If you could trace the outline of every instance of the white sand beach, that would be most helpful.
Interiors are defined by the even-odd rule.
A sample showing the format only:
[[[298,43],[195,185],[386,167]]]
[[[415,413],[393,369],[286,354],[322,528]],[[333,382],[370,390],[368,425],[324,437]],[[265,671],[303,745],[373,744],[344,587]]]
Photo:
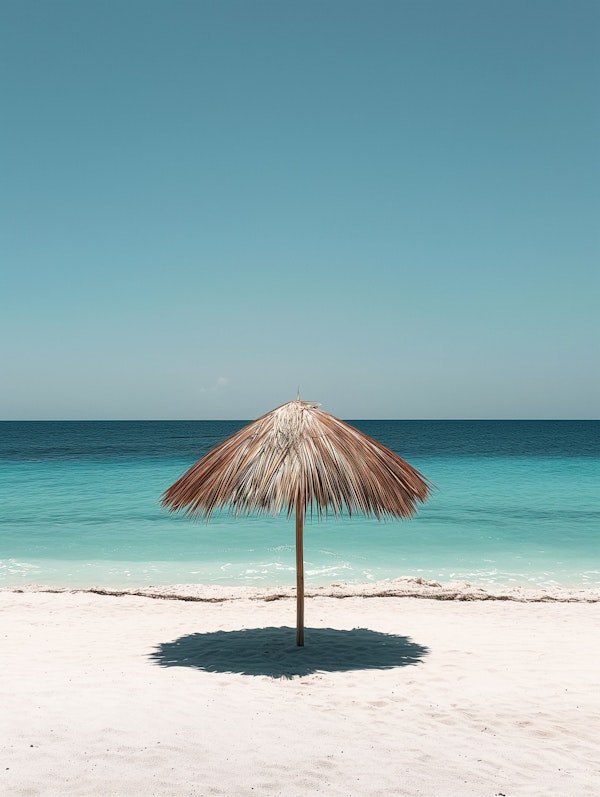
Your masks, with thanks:
[[[306,647],[295,647],[295,602],[276,592],[170,589],[171,593],[205,598],[199,601],[68,591],[0,591],[1,634],[0,795],[102,796],[265,795],[417,795],[429,797],[518,797],[522,795],[596,795],[600,793],[600,598],[597,592],[545,595],[516,593],[489,600],[423,585],[434,597],[375,596],[356,589],[306,597]]]

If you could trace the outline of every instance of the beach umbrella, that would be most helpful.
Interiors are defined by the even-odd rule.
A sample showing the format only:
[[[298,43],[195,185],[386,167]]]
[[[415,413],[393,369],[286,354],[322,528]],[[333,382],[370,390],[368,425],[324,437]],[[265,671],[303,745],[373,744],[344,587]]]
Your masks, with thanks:
[[[162,495],[162,505],[172,511],[185,510],[186,514],[208,521],[215,510],[228,508],[236,515],[243,513],[286,513],[288,518],[295,512],[296,538],[297,615],[297,645],[304,645],[304,595],[303,528],[307,513],[320,519],[330,513],[338,517],[344,510],[350,515],[356,512],[379,519],[412,517],[417,503],[425,501],[429,492],[429,483],[422,475],[393,452],[355,428],[320,409],[318,404],[298,398],[260,417],[216,446],[195,464]]]

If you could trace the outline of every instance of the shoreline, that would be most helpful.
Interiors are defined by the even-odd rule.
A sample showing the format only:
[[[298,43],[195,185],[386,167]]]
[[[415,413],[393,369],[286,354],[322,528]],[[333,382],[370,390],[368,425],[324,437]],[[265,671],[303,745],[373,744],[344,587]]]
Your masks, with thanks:
[[[305,587],[305,598],[413,598],[443,601],[502,601],[524,603],[600,603],[600,587],[573,587],[559,586],[546,588],[518,586],[481,585],[463,581],[455,581],[443,583],[418,577],[405,577],[392,580],[359,584],[339,582],[327,586]],[[230,586],[199,584],[181,584],[116,588],[98,586],[78,587],[38,584],[0,587],[0,593],[86,593],[110,596],[135,596],[156,599],[212,603],[222,603],[241,600],[272,601],[295,598],[296,590],[291,586],[270,587]]]

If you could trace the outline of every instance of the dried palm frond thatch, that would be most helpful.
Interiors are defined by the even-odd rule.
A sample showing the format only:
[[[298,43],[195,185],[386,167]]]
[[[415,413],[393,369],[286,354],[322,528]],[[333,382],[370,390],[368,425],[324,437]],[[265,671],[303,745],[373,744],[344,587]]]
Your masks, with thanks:
[[[302,535],[304,518],[307,513],[321,515],[359,512],[378,519],[412,517],[417,503],[425,501],[429,493],[429,483],[422,475],[394,453],[360,431],[318,408],[317,404],[297,398],[262,416],[215,447],[194,465],[163,494],[162,505],[172,511],[183,510],[188,514],[208,520],[215,510],[230,508],[236,513],[296,513],[296,547],[298,620],[297,643],[303,645],[303,555]]]

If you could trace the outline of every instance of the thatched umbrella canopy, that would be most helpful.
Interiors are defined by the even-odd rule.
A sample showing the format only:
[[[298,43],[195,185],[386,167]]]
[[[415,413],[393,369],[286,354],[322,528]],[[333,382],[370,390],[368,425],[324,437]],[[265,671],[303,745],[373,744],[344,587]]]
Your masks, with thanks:
[[[429,493],[429,483],[422,475],[390,450],[356,429],[318,408],[317,404],[297,398],[260,417],[215,447],[194,465],[162,495],[162,505],[172,511],[185,510],[186,514],[208,520],[216,509],[230,508],[235,514],[260,512],[296,514],[297,620],[297,645],[303,645],[304,615],[303,527],[307,511],[320,517],[331,512],[335,517],[344,510],[381,518],[408,518],[415,513],[417,502],[424,502]]]

